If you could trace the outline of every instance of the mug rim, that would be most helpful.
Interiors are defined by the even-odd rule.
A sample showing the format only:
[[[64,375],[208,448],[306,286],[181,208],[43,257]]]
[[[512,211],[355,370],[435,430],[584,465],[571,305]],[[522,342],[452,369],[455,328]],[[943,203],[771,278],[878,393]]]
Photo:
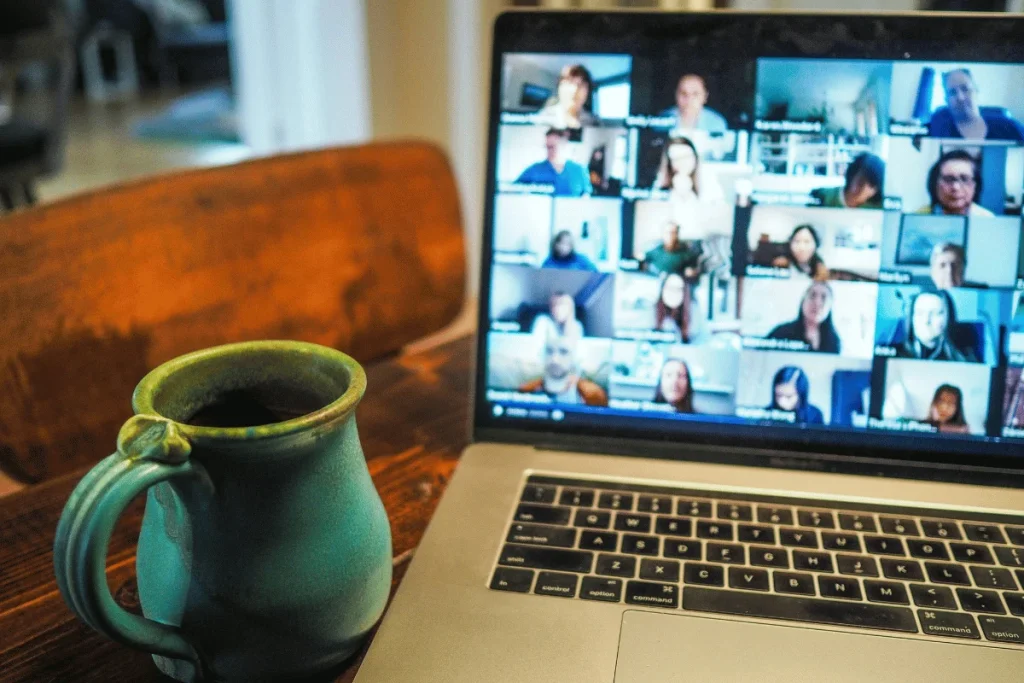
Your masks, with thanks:
[[[333,348],[315,343],[290,340],[255,340],[218,345],[184,354],[164,362],[146,374],[136,387],[132,397],[132,406],[136,415],[153,415],[174,423],[182,434],[190,440],[213,441],[244,441],[266,440],[289,436],[342,420],[352,413],[364,394],[367,384],[365,370],[354,358]],[[336,362],[348,372],[348,384],[346,390],[334,400],[319,409],[301,416],[280,422],[242,427],[216,427],[192,425],[162,414],[154,407],[154,397],[159,387],[167,378],[196,361],[228,357],[251,351],[271,352],[276,351],[297,352]]]

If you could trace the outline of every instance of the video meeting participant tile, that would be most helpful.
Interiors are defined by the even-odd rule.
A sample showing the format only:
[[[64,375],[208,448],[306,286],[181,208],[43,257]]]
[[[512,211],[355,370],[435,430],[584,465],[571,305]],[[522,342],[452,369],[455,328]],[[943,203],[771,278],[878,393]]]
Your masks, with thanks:
[[[934,363],[920,360],[894,359],[885,362],[880,401],[880,409],[869,421],[870,428],[928,433],[985,435],[989,414],[992,371],[986,366],[968,363],[952,363],[943,365],[940,372]]]

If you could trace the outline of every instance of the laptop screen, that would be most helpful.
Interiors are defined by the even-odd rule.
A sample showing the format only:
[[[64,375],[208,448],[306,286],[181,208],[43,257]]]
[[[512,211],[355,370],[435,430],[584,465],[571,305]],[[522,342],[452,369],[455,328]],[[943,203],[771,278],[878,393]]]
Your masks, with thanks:
[[[685,441],[689,435],[930,450],[1024,453],[1024,337],[1022,207],[1024,196],[1024,61],[858,56],[787,54],[785,49],[710,58],[694,43],[684,52],[665,39],[637,49],[565,51],[508,50],[498,51],[487,220],[486,312],[478,407],[491,425],[596,434],[616,432]]]

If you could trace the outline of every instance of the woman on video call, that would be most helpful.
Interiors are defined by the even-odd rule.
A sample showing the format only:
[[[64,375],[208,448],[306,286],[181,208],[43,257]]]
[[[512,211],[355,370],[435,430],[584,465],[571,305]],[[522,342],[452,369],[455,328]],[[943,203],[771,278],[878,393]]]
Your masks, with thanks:
[[[810,224],[804,224],[796,227],[791,234],[787,244],[787,253],[774,259],[771,265],[782,268],[788,268],[793,272],[803,275],[815,280],[828,280],[829,272],[817,250],[820,246],[820,239],[815,229]]]
[[[882,209],[885,168],[885,162],[879,157],[870,153],[862,153],[853,159],[848,166],[843,187],[817,188],[810,193],[817,199],[822,207],[835,208],[849,208]]]
[[[802,297],[798,316],[795,320],[778,325],[769,334],[767,338],[803,342],[807,344],[810,351],[839,354],[841,350],[841,342],[832,320],[833,292],[826,282],[816,281],[811,284]]]
[[[700,317],[697,313],[697,307],[689,287],[680,274],[668,273],[662,277],[658,298],[655,307],[655,330],[672,333],[677,341],[685,343],[695,343],[701,337],[702,331]]]
[[[941,432],[952,433],[969,433],[970,430],[964,416],[962,391],[958,387],[948,384],[942,384],[937,388],[929,408],[928,416],[925,422],[934,426]]]
[[[553,269],[589,271],[594,272],[598,269],[587,257],[577,252],[574,247],[574,241],[571,231],[563,230],[556,234],[551,243],[549,255],[542,264],[542,268]]]
[[[824,423],[823,413],[820,409],[809,403],[809,381],[806,375],[800,368],[793,366],[784,366],[778,370],[773,379],[771,403],[768,409],[790,412],[794,414],[796,424],[820,425]]]
[[[980,362],[974,351],[971,347],[957,345],[950,337],[950,331],[956,329],[957,320],[954,303],[948,291],[944,290],[920,292],[911,298],[905,324],[907,332],[905,341],[897,347],[897,357],[930,360],[966,362]]]
[[[589,110],[590,95],[593,89],[593,80],[589,71],[581,64],[566,65],[561,71],[556,88],[556,93],[538,113],[543,123],[559,128],[576,129],[586,126],[598,125],[598,120]]]
[[[582,323],[576,318],[576,303],[572,296],[564,292],[554,292],[549,299],[549,313],[540,313],[535,317],[530,333],[542,339],[557,337],[566,337],[574,339],[578,339],[584,336],[584,329]]]
[[[670,359],[665,361],[661,369],[659,382],[654,399],[655,403],[671,405],[677,413],[694,413],[693,402],[693,390],[688,366],[684,361],[677,359]]]
[[[982,193],[982,180],[980,166],[976,158],[966,150],[952,150],[942,154],[936,163],[931,167],[927,179],[927,188],[930,198],[930,204],[922,207],[915,212],[919,214],[976,216],[994,216],[993,212],[975,203]]]

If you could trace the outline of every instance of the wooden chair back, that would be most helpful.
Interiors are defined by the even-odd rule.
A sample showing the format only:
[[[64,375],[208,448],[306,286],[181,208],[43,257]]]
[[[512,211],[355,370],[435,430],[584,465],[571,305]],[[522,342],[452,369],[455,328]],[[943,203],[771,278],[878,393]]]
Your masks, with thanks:
[[[456,185],[447,159],[437,148],[421,143],[383,143],[265,158],[225,167],[186,171],[103,190],[0,218],[0,469],[23,482],[37,482],[96,461],[112,451],[119,426],[130,415],[131,390],[147,371],[175,356],[211,345],[264,338],[288,338],[329,345],[365,362],[395,352],[408,343],[436,331],[454,319],[463,304],[465,276],[464,243]]]

